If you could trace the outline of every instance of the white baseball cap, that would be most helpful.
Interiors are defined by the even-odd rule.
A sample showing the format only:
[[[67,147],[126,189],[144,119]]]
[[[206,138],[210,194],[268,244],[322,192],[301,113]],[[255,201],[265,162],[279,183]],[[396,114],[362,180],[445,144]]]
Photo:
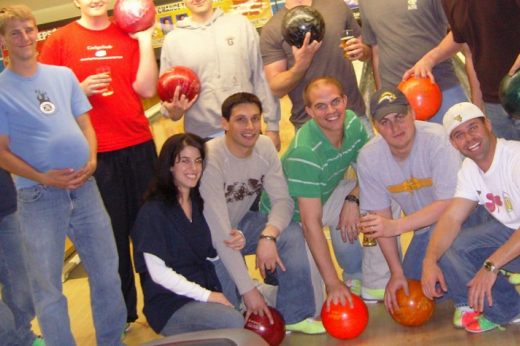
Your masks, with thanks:
[[[458,126],[463,123],[474,118],[485,117],[485,116],[481,109],[474,104],[469,102],[462,102],[451,106],[445,114],[443,120],[443,125],[448,135],[450,136],[452,131]]]

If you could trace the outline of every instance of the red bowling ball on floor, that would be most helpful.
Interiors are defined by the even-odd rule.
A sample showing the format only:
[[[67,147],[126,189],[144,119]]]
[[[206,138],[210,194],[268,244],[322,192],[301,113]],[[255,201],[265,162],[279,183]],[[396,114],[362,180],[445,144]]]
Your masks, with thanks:
[[[116,24],[124,31],[130,33],[134,33],[145,30],[154,25],[156,12],[153,0],[117,0],[114,7],[114,16]]]
[[[330,304],[330,310],[327,312],[326,303],[323,306],[321,312],[321,316],[323,324],[328,333],[332,336],[339,339],[353,339],[360,335],[365,329],[368,323],[368,310],[366,305],[361,298],[356,295],[352,295],[353,307],[351,307],[348,303],[344,306],[340,304]]]
[[[406,97],[416,115],[416,119],[426,121],[433,117],[441,107],[442,101],[442,93],[438,85],[430,80],[429,78],[420,78],[412,76],[408,79],[400,83],[398,87]]]
[[[267,315],[262,316],[254,314],[251,314],[246,323],[244,327],[245,328],[254,332],[258,334],[271,346],[276,346],[280,345],[283,340],[285,336],[285,323],[283,317],[275,308],[269,307],[273,318],[273,323],[271,325]]]
[[[195,72],[187,67],[181,66],[174,66],[161,74],[158,81],[157,90],[159,98],[163,101],[171,101],[177,86],[181,86],[180,94],[185,96],[191,101],[195,96],[199,94],[201,85],[199,80]]]
[[[409,295],[405,295],[404,289],[401,289],[396,292],[396,297],[399,308],[391,314],[392,318],[399,323],[405,326],[419,326],[427,322],[433,314],[435,305],[434,301],[427,298],[423,293],[420,281],[408,279]]]

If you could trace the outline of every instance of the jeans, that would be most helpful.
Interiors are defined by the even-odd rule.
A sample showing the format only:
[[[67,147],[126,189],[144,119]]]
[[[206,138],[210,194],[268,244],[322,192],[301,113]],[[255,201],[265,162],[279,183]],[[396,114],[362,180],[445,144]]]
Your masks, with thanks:
[[[444,255],[439,263],[448,286],[448,298],[452,299],[456,306],[467,305],[468,291],[467,284],[482,267],[485,260],[509,239],[515,230],[508,228],[495,219],[491,219],[486,223],[475,226],[462,229],[453,244]],[[484,307],[484,314],[487,319],[498,324],[507,324],[520,313],[520,297],[514,285],[510,284],[504,276],[498,275],[495,283],[492,288],[493,306],[489,307],[486,300]],[[504,268],[515,272],[520,272],[520,258],[518,257],[508,263]]]
[[[433,229],[435,228],[435,225],[431,225],[415,232],[403,258],[402,265],[405,276],[410,279],[421,280],[422,274],[422,265]],[[483,206],[478,206],[470,215],[461,226],[461,229],[466,229],[488,222],[492,217]]]
[[[241,313],[231,307],[216,303],[192,301],[186,304],[176,311],[170,318],[160,333],[165,336],[188,332],[193,332],[205,330],[233,328],[243,328],[244,324],[244,318]]]
[[[434,226],[430,226],[419,231],[415,232],[403,258],[402,265],[403,271],[406,278],[411,279],[417,280],[421,280],[422,270],[422,262],[424,258],[431,234],[432,230]]]
[[[452,106],[459,103],[464,102],[468,102],[468,99],[461,85],[459,84],[447,89],[442,91],[442,101],[439,111],[428,121],[431,122],[438,123],[442,125],[443,118],[448,109]]]
[[[309,264],[305,248],[305,240],[301,229],[297,223],[292,222],[281,233],[276,243],[279,255],[287,271],[282,271],[277,266],[276,273],[279,282],[276,301],[276,307],[283,316],[286,323],[290,324],[302,321],[306,318],[313,316],[315,311],[313,290],[310,275]],[[237,226],[243,233],[246,239],[246,245],[241,251],[243,255],[255,254],[260,234],[264,229],[267,222],[267,216],[258,212],[248,211]],[[221,261],[215,261],[215,268],[224,293],[229,300],[236,306],[238,301],[238,293],[233,281]]]
[[[97,341],[97,345],[120,345],[126,317],[126,311],[120,288],[120,281],[117,272],[118,259],[109,219],[99,194],[94,178],[92,177],[76,190],[69,190],[37,185],[18,190],[18,198],[21,224],[27,247],[29,272],[36,311],[40,326],[47,345],[67,346],[75,344],[71,331],[66,298],[63,294],[61,277],[64,258],[64,245],[66,234],[72,240],[89,277],[90,295]]]
[[[28,272],[26,261],[26,251],[21,232],[17,213],[12,213],[0,219],[0,290],[2,298],[0,301],[0,344],[7,345],[31,345],[36,337],[31,328],[31,322],[35,315],[34,310],[29,281]]]
[[[104,203],[111,220],[113,230],[119,258],[119,273],[121,281],[121,288],[127,308],[127,322],[134,322],[137,318],[137,295],[130,251],[130,232],[142,202],[144,194],[154,174],[154,166],[157,156],[153,140],[134,146],[110,152],[98,153],[98,163],[95,177]]]
[[[488,118],[492,123],[493,131],[497,137],[506,139],[511,140],[520,140],[520,119],[513,119],[504,109],[501,104],[495,103],[485,103],[486,114]]]

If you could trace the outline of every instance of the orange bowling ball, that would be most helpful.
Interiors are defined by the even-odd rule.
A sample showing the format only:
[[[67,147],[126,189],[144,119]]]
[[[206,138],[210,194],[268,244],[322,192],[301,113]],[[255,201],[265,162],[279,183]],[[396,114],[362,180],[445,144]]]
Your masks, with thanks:
[[[403,289],[398,290],[396,293],[396,298],[399,306],[400,307],[391,314],[392,318],[397,322],[405,326],[419,326],[425,323],[430,319],[434,312],[435,302],[427,298],[423,293],[420,281],[408,279],[408,284],[410,295],[406,296]]]
[[[406,97],[415,113],[417,120],[422,120],[426,121],[433,117],[441,107],[442,99],[442,93],[438,85],[430,80],[429,78],[418,78],[413,76],[408,79],[400,83],[398,87]]]
[[[321,312],[322,323],[329,334],[334,337],[340,339],[352,339],[360,335],[365,329],[368,323],[368,310],[366,305],[361,298],[353,294],[352,296],[353,304],[352,308],[348,303],[344,306],[340,304],[331,303],[329,311],[327,311],[326,304],[323,304]]]

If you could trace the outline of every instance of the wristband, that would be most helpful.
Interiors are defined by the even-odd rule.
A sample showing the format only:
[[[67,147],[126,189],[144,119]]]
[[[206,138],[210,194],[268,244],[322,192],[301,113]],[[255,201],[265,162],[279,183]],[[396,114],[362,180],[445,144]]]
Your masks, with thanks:
[[[359,206],[360,203],[358,198],[354,195],[350,194],[346,196],[345,201],[353,202],[357,204]]]
[[[270,240],[276,243],[277,240],[276,237],[268,235],[262,235],[264,234],[260,235],[259,239],[265,239]]]

